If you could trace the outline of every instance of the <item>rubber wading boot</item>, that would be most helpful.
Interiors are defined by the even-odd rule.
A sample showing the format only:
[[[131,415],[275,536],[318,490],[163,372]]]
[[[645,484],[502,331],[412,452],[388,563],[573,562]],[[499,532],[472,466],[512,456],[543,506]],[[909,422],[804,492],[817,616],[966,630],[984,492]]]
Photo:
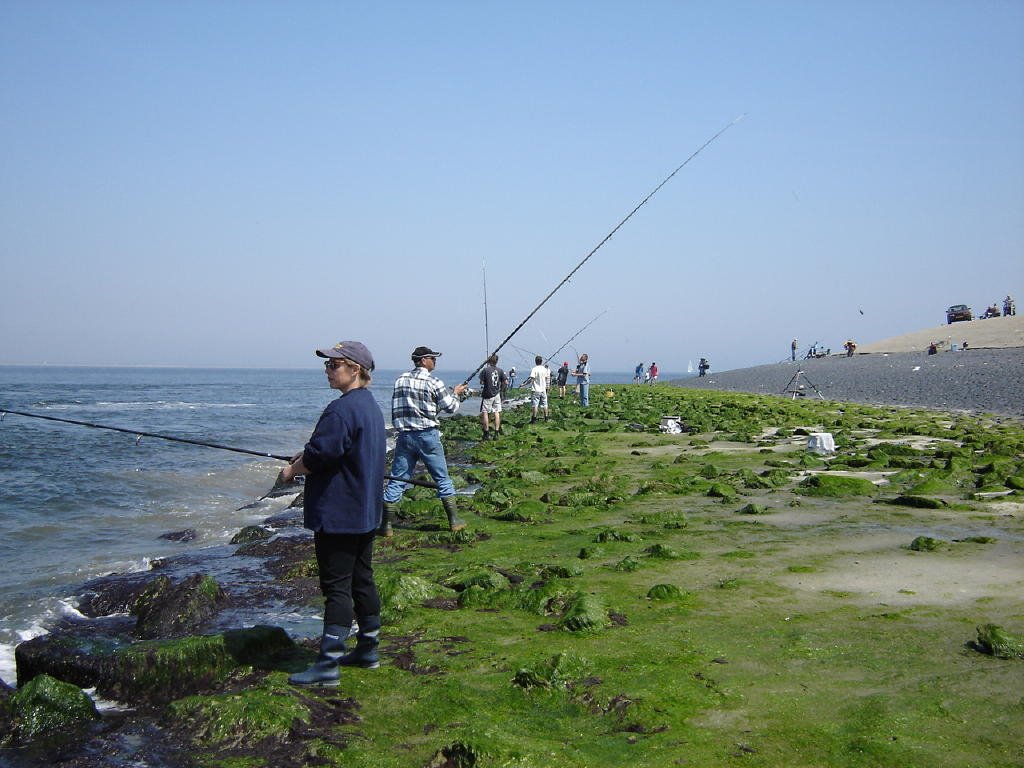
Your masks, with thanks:
[[[379,643],[379,633],[381,624],[379,616],[369,616],[358,619],[359,628],[356,638],[356,644],[354,649],[340,658],[338,663],[342,666],[357,667],[372,669],[378,668],[380,664],[377,650]]]
[[[381,522],[375,534],[380,537],[392,537],[394,534],[391,522],[392,517],[396,516],[393,504],[389,502],[383,502],[382,515]]]
[[[296,685],[333,687],[338,685],[340,680],[339,663],[344,653],[345,647],[345,642],[349,635],[351,629],[338,625],[326,625],[321,639],[320,650],[317,660],[313,665],[303,672],[290,675],[289,682]]]
[[[457,512],[456,497],[453,495],[441,499],[443,505],[447,516],[450,529],[453,533],[465,529],[467,525],[463,520],[459,518]]]

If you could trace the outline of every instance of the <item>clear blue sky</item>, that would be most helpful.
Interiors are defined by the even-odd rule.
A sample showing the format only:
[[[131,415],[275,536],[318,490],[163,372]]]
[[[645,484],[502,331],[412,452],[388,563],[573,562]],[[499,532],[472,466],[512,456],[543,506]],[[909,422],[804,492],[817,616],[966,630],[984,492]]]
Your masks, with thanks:
[[[0,244],[0,363],[306,366],[314,347],[352,338],[367,342],[382,368],[405,367],[410,349],[422,343],[447,352],[443,368],[472,370],[485,355],[482,263],[486,268],[490,342],[493,347],[658,183],[717,130],[746,114],[643,207],[524,328],[501,354],[503,363],[521,365],[529,353],[549,354],[602,310],[610,310],[571,345],[599,371],[630,370],[641,360],[675,372],[704,355],[720,370],[782,360],[793,337],[838,349],[847,336],[865,342],[941,324],[948,304],[966,302],[977,310],[1010,293],[1024,300],[1024,2],[1009,2],[101,2],[6,0],[0,4]]]

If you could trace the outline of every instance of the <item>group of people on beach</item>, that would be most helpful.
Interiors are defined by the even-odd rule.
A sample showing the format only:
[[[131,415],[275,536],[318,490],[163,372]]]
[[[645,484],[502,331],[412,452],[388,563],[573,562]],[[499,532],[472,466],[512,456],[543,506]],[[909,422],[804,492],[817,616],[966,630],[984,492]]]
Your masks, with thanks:
[[[657,382],[658,376],[658,368],[656,362],[652,362],[650,366],[645,369],[643,362],[639,362],[636,367],[634,373],[633,383],[638,384],[642,383],[653,384]]]
[[[398,376],[392,392],[392,424],[397,434],[390,475],[386,473],[386,431],[377,405],[369,390],[375,365],[371,351],[360,341],[345,341],[314,351],[324,361],[328,385],[341,394],[324,409],[306,445],[281,472],[278,480],[287,483],[304,476],[303,526],[312,531],[324,606],[323,627],[318,656],[309,669],[289,676],[290,683],[302,686],[338,686],[341,667],[377,668],[379,664],[380,599],[373,575],[372,558],[375,537],[392,537],[397,505],[410,484],[417,461],[422,461],[432,478],[453,534],[467,526],[460,517],[439,431],[439,414],[457,412],[468,386],[462,383],[449,390],[433,373],[441,353],[422,345],[412,351],[413,369]],[[501,402],[503,385],[512,386],[512,369],[508,375],[497,367],[498,357],[494,353],[480,372],[483,439],[492,439],[490,421],[494,421],[493,439],[501,434]],[[549,417],[547,394],[552,372],[537,355],[528,380],[533,408],[531,421]],[[574,370],[581,407],[589,406],[589,356],[582,354]],[[565,361],[556,373],[560,395],[564,397],[569,368]],[[357,626],[354,648],[346,650],[354,620]]]

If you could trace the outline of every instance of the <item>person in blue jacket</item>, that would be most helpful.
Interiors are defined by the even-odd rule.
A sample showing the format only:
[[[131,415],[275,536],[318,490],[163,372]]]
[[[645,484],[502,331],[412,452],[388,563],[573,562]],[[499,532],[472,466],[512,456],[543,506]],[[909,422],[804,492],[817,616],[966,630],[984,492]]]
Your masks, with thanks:
[[[359,341],[343,341],[330,348],[316,350],[317,355],[324,358],[328,385],[342,394],[326,407],[305,447],[282,472],[279,480],[290,483],[298,475],[306,476],[304,495],[304,527],[313,531],[320,585],[324,600],[324,625],[318,658],[308,670],[289,676],[291,684],[311,686],[337,686],[340,680],[340,666],[379,667],[380,598],[373,577],[372,561],[374,537],[381,521],[385,473],[386,437],[383,413],[368,388],[375,365],[370,351]],[[354,617],[359,624],[354,650],[344,653]]]

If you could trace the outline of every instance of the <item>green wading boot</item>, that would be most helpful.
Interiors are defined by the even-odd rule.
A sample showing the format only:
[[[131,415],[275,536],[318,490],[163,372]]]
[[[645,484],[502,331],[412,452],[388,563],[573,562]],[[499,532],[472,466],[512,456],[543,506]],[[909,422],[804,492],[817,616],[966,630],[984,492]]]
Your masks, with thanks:
[[[396,511],[393,504],[389,502],[383,502],[381,523],[376,532],[376,536],[388,538],[392,537],[394,533],[391,523],[391,519],[397,517]]]
[[[345,649],[345,642],[350,633],[350,628],[334,625],[326,625],[321,639],[320,650],[317,660],[313,665],[303,672],[290,675],[289,682],[295,685],[332,687],[340,684],[339,664]]]
[[[379,633],[381,624],[379,616],[369,616],[358,619],[359,628],[356,638],[356,644],[354,649],[340,658],[338,662],[341,666],[375,669],[381,666],[377,650],[379,643]]]
[[[447,516],[450,529],[453,533],[464,529],[468,526],[463,520],[459,518],[457,512],[456,497],[453,495],[441,499],[443,505]]]

